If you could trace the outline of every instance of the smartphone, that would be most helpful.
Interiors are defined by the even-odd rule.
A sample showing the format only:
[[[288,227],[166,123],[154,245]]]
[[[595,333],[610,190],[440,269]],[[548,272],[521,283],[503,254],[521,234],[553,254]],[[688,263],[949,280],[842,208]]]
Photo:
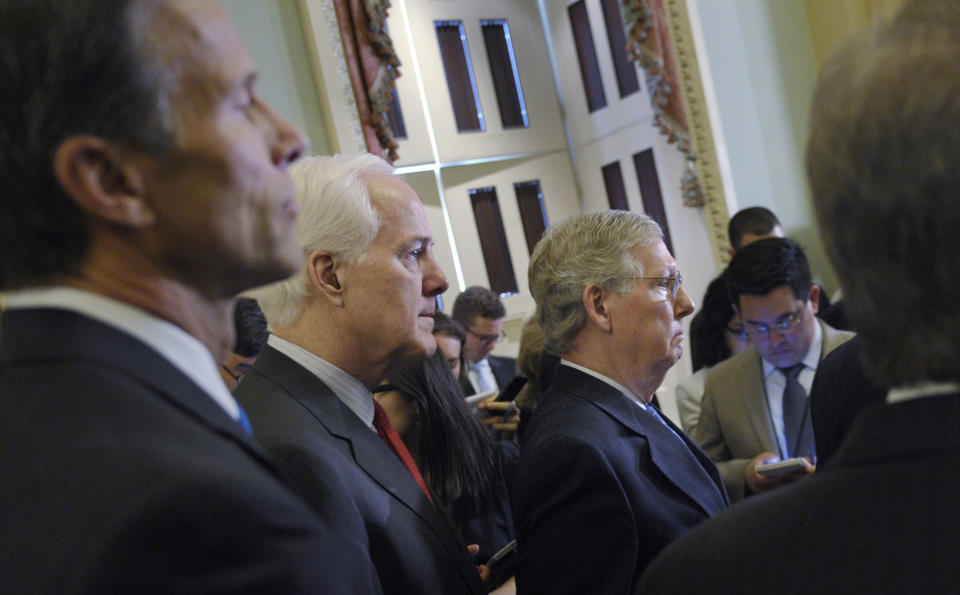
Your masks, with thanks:
[[[813,466],[806,458],[796,457],[773,463],[758,465],[755,468],[756,472],[766,477],[778,477],[790,474],[802,469],[807,469]]]
[[[495,399],[495,401],[513,401],[527,381],[526,377],[518,375],[512,378]]]
[[[516,539],[513,539],[502,548],[490,557],[485,564],[488,567],[492,567],[499,562],[509,554],[516,549],[517,545]]]

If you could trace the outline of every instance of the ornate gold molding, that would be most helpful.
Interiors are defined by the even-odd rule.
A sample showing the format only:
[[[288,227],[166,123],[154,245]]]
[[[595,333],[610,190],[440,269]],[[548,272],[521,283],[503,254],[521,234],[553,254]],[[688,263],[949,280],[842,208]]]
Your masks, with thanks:
[[[729,217],[713,134],[702,83],[686,0],[662,0],[670,31],[670,38],[677,61],[677,68],[682,90],[681,94],[687,119],[691,148],[696,158],[695,166],[704,197],[703,214],[706,220],[710,245],[718,270],[724,269],[729,261],[729,244],[727,236],[727,225]]]

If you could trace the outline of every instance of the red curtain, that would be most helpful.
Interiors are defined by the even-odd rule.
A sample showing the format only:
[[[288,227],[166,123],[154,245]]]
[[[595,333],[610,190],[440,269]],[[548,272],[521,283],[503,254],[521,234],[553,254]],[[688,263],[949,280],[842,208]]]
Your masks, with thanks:
[[[381,156],[391,162],[398,158],[397,147],[389,122],[388,113],[395,79],[400,75],[398,68],[400,64],[386,29],[387,12],[390,6],[390,0],[334,0],[346,60],[368,151]]]

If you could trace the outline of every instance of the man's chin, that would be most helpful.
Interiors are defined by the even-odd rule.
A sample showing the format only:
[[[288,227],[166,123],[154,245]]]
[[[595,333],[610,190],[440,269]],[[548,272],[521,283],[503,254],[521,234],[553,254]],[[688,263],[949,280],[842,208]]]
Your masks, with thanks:
[[[416,345],[419,359],[426,359],[433,356],[437,349],[438,348],[436,340],[432,333],[432,324],[431,326],[431,332],[422,333],[424,332],[418,333]]]

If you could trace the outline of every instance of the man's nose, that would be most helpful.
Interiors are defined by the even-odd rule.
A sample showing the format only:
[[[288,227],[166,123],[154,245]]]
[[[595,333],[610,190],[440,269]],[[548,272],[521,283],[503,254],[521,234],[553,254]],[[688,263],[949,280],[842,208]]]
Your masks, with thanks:
[[[695,305],[692,299],[683,287],[679,287],[675,302],[675,314],[677,319],[681,319],[691,314],[695,309]]]
[[[429,262],[426,264],[423,281],[423,294],[428,297],[440,295],[448,289],[449,285],[447,279],[438,263],[432,256],[428,257]]]

